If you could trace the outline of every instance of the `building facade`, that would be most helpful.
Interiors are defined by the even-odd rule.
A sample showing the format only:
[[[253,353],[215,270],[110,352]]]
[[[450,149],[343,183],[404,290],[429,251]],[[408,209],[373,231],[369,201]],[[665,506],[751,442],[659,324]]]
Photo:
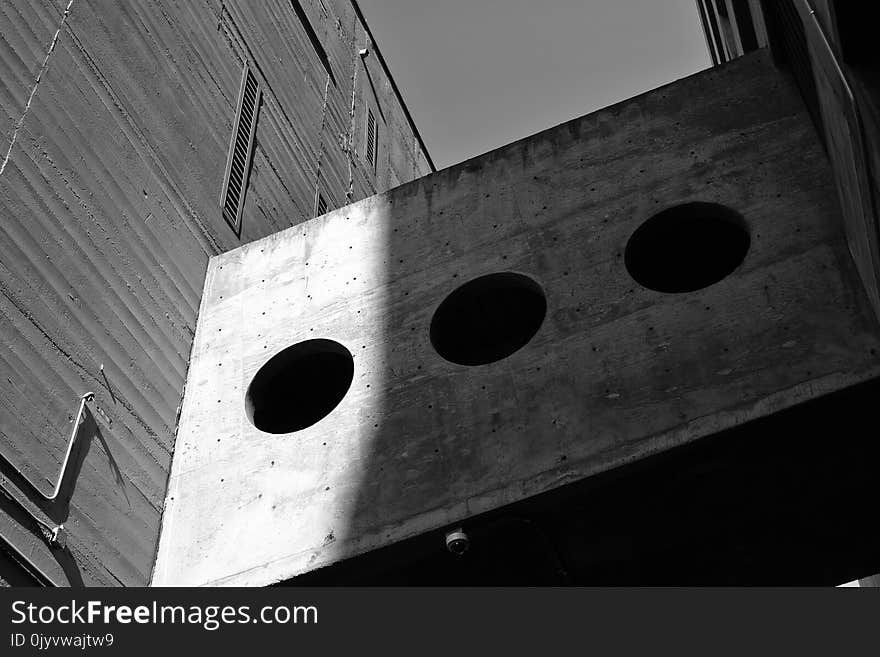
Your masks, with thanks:
[[[711,56],[716,65],[743,55],[756,49],[769,47],[777,64],[795,80],[831,164],[845,222],[849,247],[876,312],[880,307],[878,300],[878,282],[880,278],[880,129],[880,60],[872,44],[871,21],[857,3],[828,0],[781,0],[774,2],[755,0],[698,0],[697,4]],[[878,575],[861,579],[862,586],[878,586]]]
[[[197,328],[153,580],[154,585],[379,584],[836,584],[871,571],[877,563],[880,535],[867,521],[879,486],[873,472],[880,445],[869,435],[870,398],[879,391],[880,326],[849,246],[832,168],[794,80],[762,49],[375,196],[211,259]]]
[[[97,0],[20,0],[0,7],[0,228],[2,354],[0,358],[0,485],[0,577],[12,584],[37,581],[77,585],[143,585],[150,581],[179,411],[209,258],[431,172],[433,164],[356,3],[345,0],[301,0],[120,3]]]
[[[170,585],[373,584],[836,584],[880,571],[880,528],[873,522],[878,489],[872,407],[880,388],[877,68],[867,38],[867,11],[842,1],[697,1],[715,67],[435,173],[356,8],[346,3],[209,3],[207,12],[161,4],[153,11],[45,2],[40,13],[28,5],[10,19],[30,28],[5,37],[6,53],[31,51],[31,85],[19,84],[20,118],[9,122],[10,157],[0,178],[4,219],[5,387],[3,534],[17,540],[8,566],[68,582]],[[53,474],[65,458],[66,429],[86,448],[69,458],[71,487],[51,501]],[[18,33],[45,37],[42,51]],[[52,532],[64,521],[67,546]]]
[[[870,429],[872,401],[880,389],[880,337],[877,266],[875,75],[853,3],[791,2],[698,2],[716,67],[357,203],[218,257],[210,265],[181,420],[153,584],[258,585],[274,583],[837,584],[878,571],[880,532],[871,518],[879,490],[874,472],[880,448]]]

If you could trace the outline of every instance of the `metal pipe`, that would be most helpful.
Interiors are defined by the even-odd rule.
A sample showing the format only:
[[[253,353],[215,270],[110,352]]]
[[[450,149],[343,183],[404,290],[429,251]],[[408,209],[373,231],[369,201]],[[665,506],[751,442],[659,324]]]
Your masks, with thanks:
[[[51,495],[45,495],[24,472],[4,456],[0,455],[19,476],[26,481],[45,501],[54,502],[60,493],[83,417],[86,403],[94,398],[94,393],[90,391],[81,396],[78,410],[67,445],[65,456]],[[51,577],[19,550],[12,542],[1,535],[2,547],[31,577],[44,586],[57,586]],[[51,547],[57,547],[63,545],[63,524],[53,527],[38,517],[7,491],[4,487],[0,487],[8,498],[13,501],[38,524],[41,529],[43,537]]]
[[[80,402],[76,418],[68,442],[65,456],[56,482],[51,495],[47,495],[42,492],[37,485],[33,483],[27,475],[13,463],[3,455],[3,458],[19,476],[23,478],[41,497],[47,501],[52,502],[56,500],[59,494],[66,472],[82,419],[86,402],[94,398],[94,392],[87,392],[80,397]]]
[[[49,495],[44,494],[36,484],[19,468],[2,454],[0,456],[38,495],[48,502],[54,502],[58,497],[70,463],[70,459],[83,417],[86,402],[94,398],[94,393],[90,391],[81,396],[78,411],[72,428],[65,455],[57,479],[53,488],[53,492]],[[20,509],[28,515],[39,525],[44,539],[52,547],[59,547],[64,545],[64,529],[63,524],[56,526],[51,526],[36,515],[16,498],[4,487],[0,485],[6,497],[15,502]]]
[[[61,486],[64,479],[76,438],[78,434],[86,402],[94,398],[94,392],[87,392],[81,396],[78,412],[71,433],[65,457],[52,495],[46,498],[48,501],[54,501],[60,493]]]

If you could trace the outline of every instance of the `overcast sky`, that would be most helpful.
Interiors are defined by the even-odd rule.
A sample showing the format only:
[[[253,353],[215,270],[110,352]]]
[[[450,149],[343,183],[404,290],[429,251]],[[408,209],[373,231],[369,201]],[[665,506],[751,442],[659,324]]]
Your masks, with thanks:
[[[706,68],[710,62],[694,0],[359,0],[360,6],[438,168],[442,168]]]

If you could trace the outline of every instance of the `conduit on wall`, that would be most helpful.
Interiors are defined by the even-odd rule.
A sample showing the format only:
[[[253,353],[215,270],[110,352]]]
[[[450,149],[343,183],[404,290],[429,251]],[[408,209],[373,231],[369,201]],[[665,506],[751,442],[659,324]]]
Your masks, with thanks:
[[[51,494],[46,496],[39,488],[24,472],[11,461],[1,454],[0,456],[18,476],[22,478],[38,495],[48,502],[54,502],[60,493],[62,485],[65,480],[72,452],[81,426],[86,403],[94,398],[94,393],[90,391],[80,397],[78,411],[70,434],[64,459]],[[0,484],[0,489],[5,497],[15,504],[25,513],[32,518],[41,529],[42,537],[50,547],[59,547],[64,545],[63,525],[51,526],[38,517],[4,487]],[[8,540],[0,534],[5,551],[11,555],[15,561],[19,562],[29,574],[42,584],[46,586],[55,584],[45,572],[29,559]]]

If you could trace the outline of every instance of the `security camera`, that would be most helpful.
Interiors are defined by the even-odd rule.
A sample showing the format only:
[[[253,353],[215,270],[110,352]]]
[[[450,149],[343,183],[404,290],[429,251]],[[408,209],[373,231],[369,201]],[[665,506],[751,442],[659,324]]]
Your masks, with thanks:
[[[457,556],[463,555],[468,549],[470,545],[470,540],[466,533],[460,528],[446,534],[445,540],[448,551]]]

